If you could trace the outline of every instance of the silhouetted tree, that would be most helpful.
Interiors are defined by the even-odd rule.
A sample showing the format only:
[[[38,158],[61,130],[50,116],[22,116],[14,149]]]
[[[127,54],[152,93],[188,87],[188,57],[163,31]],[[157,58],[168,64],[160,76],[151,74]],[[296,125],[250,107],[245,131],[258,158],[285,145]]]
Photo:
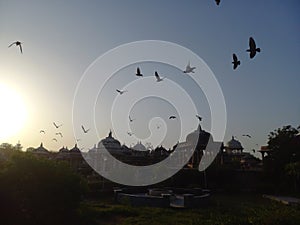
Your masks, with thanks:
[[[296,193],[298,189],[298,185],[300,176],[300,162],[296,162],[294,163],[290,163],[285,166],[285,171],[287,175],[287,176],[291,177],[291,178],[293,181],[294,190]]]
[[[71,169],[65,164],[38,158],[31,155],[30,153],[18,152],[11,157],[4,167],[0,168],[0,201],[1,223],[6,224],[79,224],[77,211],[84,189],[83,183],[79,176],[73,173]]]
[[[299,161],[300,159],[300,150],[294,140],[296,138],[296,134],[298,133],[297,129],[293,128],[293,127],[289,125],[287,126],[282,127],[284,128],[279,128],[272,132],[271,131],[268,137],[269,137],[268,146],[271,151],[272,151],[270,157],[274,163],[279,169],[283,169],[285,165],[291,162]]]
[[[279,185],[284,188],[288,188],[291,180],[288,180],[287,171],[288,169],[290,176],[292,173],[292,163],[300,162],[300,143],[299,139],[298,130],[289,125],[282,128],[279,128],[271,132],[268,137],[269,138],[268,142],[268,146],[271,151],[269,155],[265,160],[265,169],[268,173],[268,176]],[[286,165],[291,164],[290,167]]]

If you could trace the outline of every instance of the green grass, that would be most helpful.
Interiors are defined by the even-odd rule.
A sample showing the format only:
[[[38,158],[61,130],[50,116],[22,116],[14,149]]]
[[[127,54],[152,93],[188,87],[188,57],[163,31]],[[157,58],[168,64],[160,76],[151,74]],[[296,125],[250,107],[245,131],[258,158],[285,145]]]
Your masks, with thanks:
[[[300,208],[298,207],[287,206],[255,195],[214,195],[211,200],[211,204],[205,208],[193,209],[176,209],[164,208],[134,207],[119,205],[111,203],[106,200],[102,204],[88,202],[84,204],[82,214],[92,222],[89,224],[116,224],[127,225],[131,224],[142,225],[182,225],[180,224],[189,225],[255,225],[253,224],[262,225],[285,225],[300,224]]]

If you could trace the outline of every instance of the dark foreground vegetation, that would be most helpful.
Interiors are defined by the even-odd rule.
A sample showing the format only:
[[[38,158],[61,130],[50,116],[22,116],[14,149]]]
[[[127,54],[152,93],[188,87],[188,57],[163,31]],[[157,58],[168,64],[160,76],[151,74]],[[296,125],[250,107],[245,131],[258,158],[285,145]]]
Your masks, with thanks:
[[[30,154],[17,151],[13,152],[2,150],[2,160],[0,164],[0,204],[1,224],[73,224],[77,224],[79,218],[78,209],[86,188],[84,181],[77,175],[73,173],[69,166],[63,163],[59,163],[44,159],[37,158]]]
[[[211,199],[210,204],[206,208],[192,209],[183,209],[134,207],[116,204],[113,201],[112,191],[100,193],[95,197],[91,197],[85,181],[79,176],[73,173],[68,166],[64,164],[37,158],[29,154],[15,152],[10,155],[11,159],[1,164],[0,182],[1,218],[1,224],[17,224],[21,225],[34,224],[48,225],[53,224],[60,224],[64,225],[71,224],[88,224],[92,225],[105,224],[137,224],[141,225],[145,224],[202,224],[213,225],[220,224],[225,225],[270,224],[300,224],[300,206],[288,206],[262,198],[261,194],[251,194],[227,192],[223,193],[213,193]]]
[[[131,224],[146,225],[187,225],[185,224],[194,225],[256,225],[293,225],[300,224],[300,208],[293,206],[287,206],[261,197],[261,195],[255,195],[237,194],[233,195],[221,194],[215,194],[212,196],[211,203],[206,208],[194,209],[174,209],[158,208],[136,207],[136,208],[128,206],[111,204],[110,199],[104,200],[100,203],[90,203],[92,202],[83,203],[83,213],[86,218],[93,218],[89,224],[120,224],[127,225]]]

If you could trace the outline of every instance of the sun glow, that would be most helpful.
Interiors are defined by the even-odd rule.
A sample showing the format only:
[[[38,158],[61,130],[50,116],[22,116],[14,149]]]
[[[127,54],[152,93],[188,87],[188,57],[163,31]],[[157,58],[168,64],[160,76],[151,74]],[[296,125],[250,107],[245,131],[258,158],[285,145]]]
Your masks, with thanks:
[[[0,83],[0,142],[6,140],[4,139],[9,138],[18,133],[25,124],[27,116],[27,111],[23,100],[19,94],[13,89],[5,85]]]

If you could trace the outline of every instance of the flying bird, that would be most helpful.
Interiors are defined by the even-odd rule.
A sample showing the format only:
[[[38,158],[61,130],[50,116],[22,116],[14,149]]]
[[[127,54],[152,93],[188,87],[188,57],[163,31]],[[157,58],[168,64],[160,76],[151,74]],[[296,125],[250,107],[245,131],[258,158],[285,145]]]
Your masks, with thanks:
[[[89,133],[87,132],[91,129],[88,129],[86,130],[83,125],[81,127],[84,133]]]
[[[241,135],[249,138],[252,138],[251,135],[247,134],[246,134]]]
[[[238,65],[242,64],[241,63],[238,59],[236,55],[237,54],[233,54],[233,60],[232,65],[233,63],[233,69],[235,70],[238,66]]]
[[[132,122],[136,119],[132,119],[129,114],[129,121]]]
[[[216,4],[219,5],[220,4],[220,0],[215,0]]]
[[[40,130],[40,133],[44,133],[45,135],[45,131],[44,130]]]
[[[160,77],[157,71],[155,71],[155,73],[156,81],[159,82],[163,81],[164,78]]]
[[[176,119],[176,116],[170,116],[169,119]]]
[[[254,56],[256,55],[256,52],[260,52],[261,50],[260,48],[256,48],[256,44],[253,38],[251,36],[249,39],[249,49],[245,50],[248,52],[250,52],[250,57],[251,59],[255,57]]]
[[[187,64],[185,71],[184,69],[183,73],[196,73],[193,71],[197,68],[196,67],[192,67],[190,66],[190,62],[188,62],[188,66]]]
[[[23,44],[19,41],[16,41],[14,42],[7,47],[10,47],[14,45],[19,46],[21,54],[22,53],[23,53],[22,49],[22,45],[20,44]]]
[[[137,67],[136,74],[136,76],[138,76],[142,77],[143,75],[141,72],[139,67]]]
[[[54,138],[51,140],[57,142],[57,140],[58,139]]]
[[[59,133],[55,133],[55,135],[60,135],[62,139],[63,136],[61,132],[57,132]]]
[[[54,124],[55,128],[59,129],[58,128],[62,126],[62,124],[58,125],[54,122],[53,121],[53,126]]]
[[[122,90],[116,89],[117,92],[121,95],[126,92],[128,91],[126,90]]]
[[[201,117],[198,115],[195,116],[197,117],[199,121],[202,121],[202,117]]]

